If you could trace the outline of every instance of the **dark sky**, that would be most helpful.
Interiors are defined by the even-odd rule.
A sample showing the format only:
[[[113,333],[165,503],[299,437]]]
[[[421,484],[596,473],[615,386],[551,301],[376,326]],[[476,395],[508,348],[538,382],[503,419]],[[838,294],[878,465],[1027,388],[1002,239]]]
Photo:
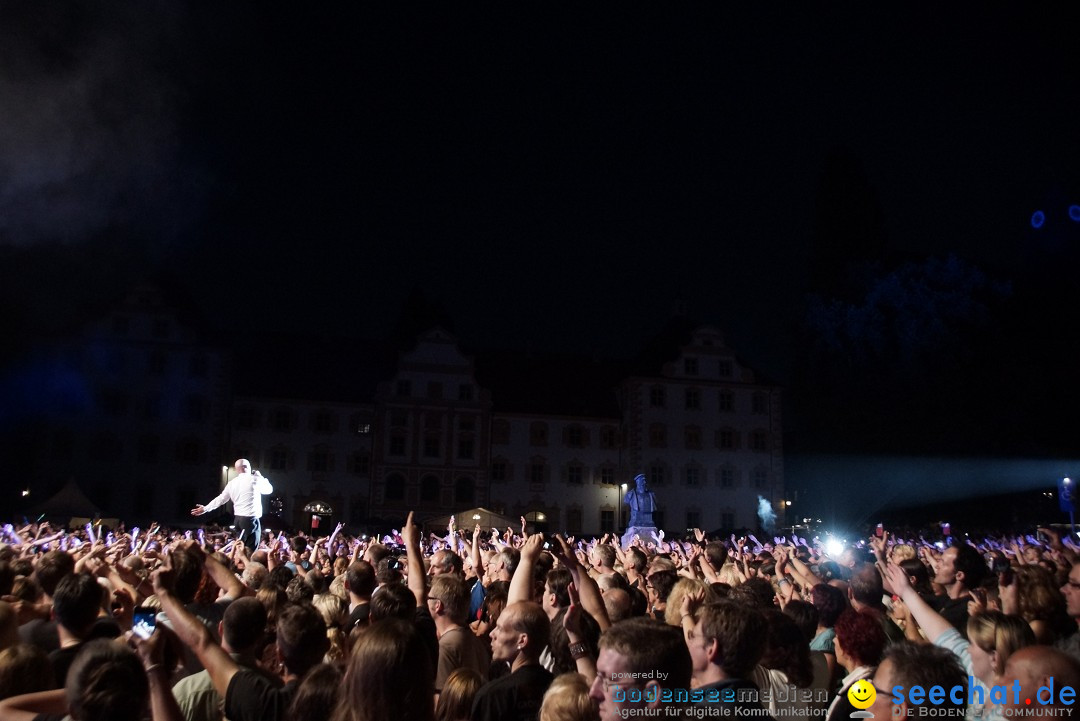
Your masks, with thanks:
[[[0,255],[7,323],[17,329],[54,330],[141,277],[167,277],[183,287],[218,331],[306,330],[374,337],[387,332],[411,288],[420,288],[445,306],[461,339],[474,346],[547,348],[627,356],[660,327],[680,299],[694,318],[714,322],[750,363],[789,384],[801,350],[796,333],[815,261],[860,256],[861,233],[872,258],[959,254],[1003,281],[1056,264],[1067,205],[1080,202],[1076,23],[1071,13],[1034,3],[860,8],[821,3],[719,8],[412,8],[379,13],[357,4],[174,3],[0,2]],[[1052,217],[1041,237],[1028,224],[1036,208]]]

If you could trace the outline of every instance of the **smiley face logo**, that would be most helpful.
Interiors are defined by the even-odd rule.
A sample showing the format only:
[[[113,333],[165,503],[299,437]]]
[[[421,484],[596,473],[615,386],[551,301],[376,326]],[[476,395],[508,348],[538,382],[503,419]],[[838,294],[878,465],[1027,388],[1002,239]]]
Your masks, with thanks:
[[[876,690],[870,681],[864,679],[856,682],[850,687],[847,693],[847,697],[850,703],[857,709],[863,710],[869,708],[874,702],[876,698]]]

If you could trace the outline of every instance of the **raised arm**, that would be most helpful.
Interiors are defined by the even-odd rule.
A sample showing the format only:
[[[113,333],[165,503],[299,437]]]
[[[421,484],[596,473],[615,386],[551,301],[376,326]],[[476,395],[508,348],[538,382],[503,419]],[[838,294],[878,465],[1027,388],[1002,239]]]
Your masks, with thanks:
[[[559,548],[558,557],[571,573],[582,608],[594,618],[602,631],[607,629],[611,625],[598,584],[588,573],[575,554],[569,543],[560,534],[555,536]]]
[[[510,583],[508,593],[507,606],[522,601],[531,601],[533,588],[532,577],[536,562],[543,550],[544,537],[540,532],[527,538],[521,549],[519,562]]]
[[[427,592],[426,579],[420,546],[420,533],[413,520],[414,513],[410,511],[401,533],[407,551],[408,571],[408,586],[413,592],[417,599],[418,608],[426,606]]]
[[[911,616],[923,630],[928,640],[933,642],[953,626],[923,600],[911,585],[906,572],[898,564],[888,563],[886,570],[886,574],[891,586],[907,607]]]
[[[176,573],[171,569],[171,556],[166,556],[164,564],[152,573],[152,579],[154,591],[176,634],[196,655],[203,667],[207,670],[214,688],[224,699],[230,682],[239,669],[238,664],[214,640],[207,627],[182,604],[172,593]]]

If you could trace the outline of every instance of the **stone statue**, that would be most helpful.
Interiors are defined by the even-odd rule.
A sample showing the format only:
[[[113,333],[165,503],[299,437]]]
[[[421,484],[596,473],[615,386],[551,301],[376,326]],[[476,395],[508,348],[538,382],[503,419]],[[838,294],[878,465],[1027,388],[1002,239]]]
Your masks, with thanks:
[[[642,539],[648,541],[657,531],[653,517],[656,506],[655,494],[647,488],[646,478],[644,474],[638,474],[634,479],[636,488],[627,492],[623,502],[630,506],[631,513],[627,529],[622,539],[622,545],[624,549],[630,545],[635,535],[639,535]]]
[[[652,527],[654,523],[652,515],[656,507],[655,494],[647,489],[646,478],[644,474],[639,474],[635,478],[636,489],[627,491],[623,502],[630,506],[631,512],[628,526],[636,527]]]

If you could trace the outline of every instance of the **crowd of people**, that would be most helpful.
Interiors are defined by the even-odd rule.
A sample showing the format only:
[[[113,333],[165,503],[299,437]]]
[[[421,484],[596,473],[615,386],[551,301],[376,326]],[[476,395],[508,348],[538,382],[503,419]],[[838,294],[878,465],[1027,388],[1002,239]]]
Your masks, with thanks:
[[[31,523],[0,530],[0,718],[19,721],[152,719],[156,721],[369,720],[577,721],[652,716],[685,718],[726,715],[844,720],[868,706],[876,718],[912,716],[933,699],[937,714],[996,720],[1016,715],[1065,715],[1080,684],[1080,546],[1048,528],[1039,537],[968,539],[939,543],[881,533],[829,555],[819,540],[788,536],[711,538],[696,530],[690,538],[637,538],[625,549],[617,537],[581,539],[511,529],[451,528],[439,535],[422,533],[410,514],[400,531],[378,539],[348,536],[340,525],[327,537],[262,533],[254,543],[234,529],[210,527],[193,532],[160,528],[103,531],[91,525],[72,531]],[[915,688],[945,690],[936,697],[917,695]],[[860,688],[877,690],[864,702]]]

